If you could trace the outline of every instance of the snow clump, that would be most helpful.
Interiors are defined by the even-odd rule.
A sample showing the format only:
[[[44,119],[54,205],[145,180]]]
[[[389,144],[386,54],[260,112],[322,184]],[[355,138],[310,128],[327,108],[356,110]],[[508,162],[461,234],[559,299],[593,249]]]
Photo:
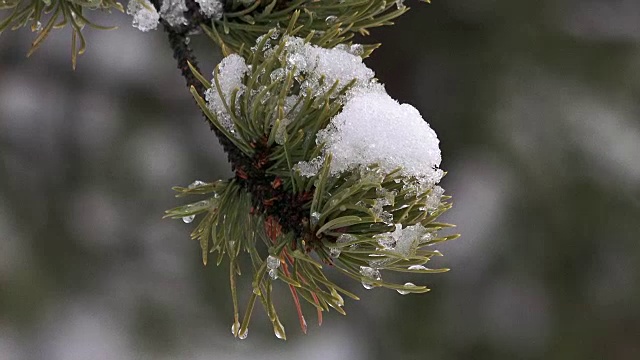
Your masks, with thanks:
[[[236,54],[231,54],[223,59],[219,65],[218,81],[220,85],[220,89],[224,98],[222,98],[216,88],[215,84],[209,89],[205,93],[207,104],[210,111],[215,114],[223,127],[233,134],[235,133],[235,128],[230,115],[226,109],[225,103],[227,104],[231,101],[231,97],[234,90],[239,89],[236,98],[238,100],[247,87],[243,83],[243,79],[249,70],[244,58]]]
[[[419,182],[433,184],[438,182],[442,176],[442,172],[436,168],[442,163],[438,137],[413,106],[406,104],[400,104],[384,92],[362,92],[348,100],[339,114],[332,119],[329,125],[318,133],[316,142],[324,145],[325,154],[332,153],[330,173],[334,175],[364,166],[376,164],[385,173],[389,173],[397,168],[401,168],[400,173],[405,177],[416,178]]]

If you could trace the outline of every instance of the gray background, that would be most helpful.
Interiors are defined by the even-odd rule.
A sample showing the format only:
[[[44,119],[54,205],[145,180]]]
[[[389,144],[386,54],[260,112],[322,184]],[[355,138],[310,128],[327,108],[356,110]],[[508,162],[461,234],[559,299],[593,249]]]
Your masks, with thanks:
[[[458,224],[462,238],[439,248],[446,254],[433,265],[453,268],[449,273],[424,277],[432,293],[410,297],[379,289],[368,291],[352,281],[339,282],[363,297],[360,302],[346,301],[347,318],[330,312],[318,329],[309,310],[310,335],[301,335],[290,297],[284,286],[277,300],[289,337],[286,343],[275,338],[261,309],[257,308],[247,341],[234,340],[230,332],[232,313],[226,268],[202,267],[197,243],[188,240],[189,224],[161,219],[164,210],[179,204],[169,187],[229,176],[229,166],[184,86],[162,31],[143,33],[132,28],[126,15],[101,16],[102,23],[121,25],[117,31],[86,31],[90,48],[71,72],[69,29],[59,31],[30,59],[23,58],[34,35],[26,29],[0,36],[0,359],[311,359],[640,359],[640,78],[640,2],[633,0],[447,0],[425,5],[406,0],[414,8],[393,27],[379,28],[365,41],[385,44],[367,61],[393,97],[416,106],[440,136],[446,175],[442,185],[456,202],[445,220]],[[208,73],[221,56],[202,38],[192,39]]]

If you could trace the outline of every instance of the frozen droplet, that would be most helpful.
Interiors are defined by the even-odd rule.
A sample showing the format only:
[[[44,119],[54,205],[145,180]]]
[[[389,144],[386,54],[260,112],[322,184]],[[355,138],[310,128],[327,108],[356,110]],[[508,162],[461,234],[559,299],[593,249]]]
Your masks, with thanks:
[[[364,48],[362,44],[354,44],[349,48],[349,52],[354,55],[358,56],[362,56],[364,53]]]
[[[190,216],[186,216],[182,218],[183,222],[188,224],[189,223],[193,222],[193,221],[195,217],[195,215],[188,215]]]
[[[393,215],[389,212],[385,211],[381,213],[380,218],[385,224],[389,224],[389,225],[393,224],[394,220]]]
[[[199,180],[195,180],[194,182],[189,185],[188,184],[188,189],[194,189],[201,186],[206,185],[208,184],[204,182]]]
[[[434,186],[427,198],[426,203],[427,210],[432,211],[437,210],[437,209],[440,204],[442,195],[444,194],[444,189],[439,186]]]
[[[331,16],[326,17],[325,21],[327,25],[331,25],[335,23],[338,19],[338,17],[334,15],[329,15]]]
[[[231,331],[234,336],[238,333],[239,330],[241,325],[240,324],[237,320],[236,322],[234,322],[231,328]]]
[[[191,40],[191,38],[187,36],[184,41],[185,45],[189,45],[189,44]]]
[[[405,295],[410,293],[410,291],[401,289],[397,289],[397,292],[402,295]],[[412,282],[408,282],[404,284],[406,288],[407,287],[415,287],[415,284],[411,283]]]
[[[362,280],[362,284],[365,289],[371,289],[375,286],[371,280],[379,281],[381,280],[381,276],[380,271],[371,267],[361,266],[360,267],[360,274],[366,278]]]
[[[357,239],[354,235],[348,234],[341,234],[336,241],[337,244],[343,244],[348,243],[348,242],[357,240]]]
[[[330,256],[334,258],[338,258],[342,252],[340,248],[336,247],[331,247],[330,250]]]
[[[396,0],[395,3],[398,9],[401,10],[405,9],[406,7],[405,3],[404,5],[404,0]]]
[[[41,31],[43,27],[41,22],[39,21],[36,22],[35,31],[39,32],[40,31]]]
[[[386,234],[377,235],[375,236],[379,245],[383,248],[381,249],[388,250],[393,249],[396,245],[396,240],[392,235],[391,237],[391,233],[384,233]]]
[[[383,258],[372,260],[369,261],[369,264],[372,268],[377,269],[383,268],[385,265],[391,261],[391,259],[385,257]]]
[[[312,212],[310,216],[310,222],[312,227],[314,227],[318,224],[320,217],[320,213],[316,212]]]
[[[281,262],[279,258],[275,257],[276,256],[269,255],[266,260],[267,266],[267,268],[271,270],[276,269],[280,266]]]
[[[413,265],[408,267],[408,270],[426,270],[427,268],[425,266],[421,265]]]
[[[278,279],[278,270],[276,269],[270,269],[268,272],[269,275],[272,280],[274,280]]]
[[[271,80],[272,82],[276,82],[284,79],[286,75],[286,70],[283,68],[280,68],[273,70],[270,75]]]
[[[427,232],[421,236],[419,241],[421,245],[422,244],[427,243],[431,241],[435,238],[435,234],[432,232]]]

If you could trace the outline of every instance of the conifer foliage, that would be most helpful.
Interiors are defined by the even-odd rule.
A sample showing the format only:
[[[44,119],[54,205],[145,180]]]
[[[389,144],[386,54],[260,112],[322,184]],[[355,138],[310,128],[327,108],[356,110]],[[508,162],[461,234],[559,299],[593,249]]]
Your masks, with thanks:
[[[205,182],[197,180],[185,187],[174,187],[178,197],[195,197],[194,201],[167,211],[165,216],[196,224],[190,238],[199,241],[203,262],[228,266],[233,309],[232,334],[242,339],[247,337],[251,315],[257,303],[265,309],[278,339],[287,337],[275,307],[289,300],[273,298],[274,286],[287,286],[303,332],[308,328],[303,310],[304,301],[317,311],[318,323],[330,308],[345,315],[343,296],[357,300],[358,296],[336,284],[324,272],[330,267],[368,288],[382,287],[392,289],[401,294],[428,292],[427,286],[386,280],[386,273],[436,273],[448,271],[424,266],[431,258],[442,254],[432,246],[458,236],[439,236],[440,230],[453,226],[436,221],[451,205],[438,183],[444,174],[439,168],[441,159],[438,137],[414,107],[393,100],[363,61],[378,45],[353,44],[354,34],[367,35],[370,28],[389,24],[408,9],[402,0],[131,0],[126,8],[137,28],[147,32],[161,25],[167,33],[172,50],[193,97],[227,153],[235,175],[232,179]],[[74,58],[85,49],[80,29],[89,22],[82,16],[83,9],[125,9],[113,0],[80,1],[54,0],[0,0],[0,5],[11,14],[0,22],[0,29],[30,25],[38,34],[33,46],[34,51],[52,28],[69,23],[73,29]],[[201,72],[187,39],[204,32],[226,56],[209,77]],[[239,304],[238,291],[249,291],[248,303]],[[43,28],[38,28],[45,13],[51,13]],[[240,282],[241,274],[252,281]],[[82,40],[77,52],[75,39]]]

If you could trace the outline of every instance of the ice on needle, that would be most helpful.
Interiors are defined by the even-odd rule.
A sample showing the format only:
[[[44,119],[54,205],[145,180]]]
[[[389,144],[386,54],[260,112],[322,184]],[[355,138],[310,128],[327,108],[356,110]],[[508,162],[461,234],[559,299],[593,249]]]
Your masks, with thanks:
[[[159,14],[151,3],[147,0],[130,0],[127,7],[127,14],[132,15],[133,17],[133,26],[144,32],[156,29],[159,19]]]

